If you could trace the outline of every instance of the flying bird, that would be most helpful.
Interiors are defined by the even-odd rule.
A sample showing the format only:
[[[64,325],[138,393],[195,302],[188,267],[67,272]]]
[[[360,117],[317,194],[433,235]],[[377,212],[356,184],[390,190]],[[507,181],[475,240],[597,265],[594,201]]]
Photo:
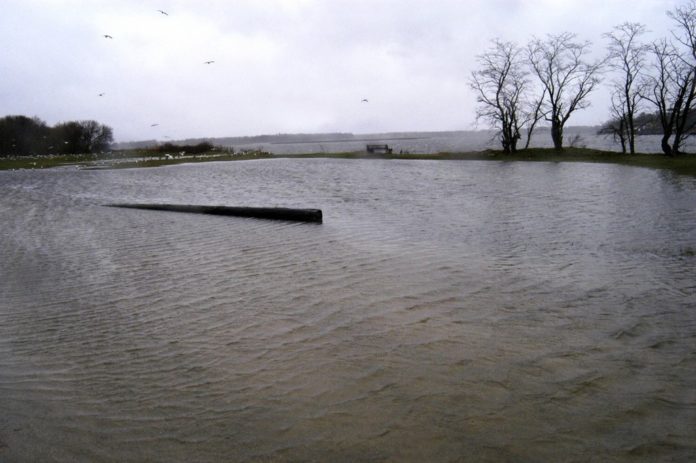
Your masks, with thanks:
[[[102,35],[105,37],[103,38],[112,39],[113,39],[113,37],[107,34]]]
[[[168,13],[164,12],[166,11],[160,10],[156,10],[159,12],[164,15],[167,15],[168,17]]]
[[[368,103],[368,99],[362,99],[361,103]]]
[[[209,60],[211,61],[205,61],[204,64],[211,64],[215,62],[214,60]]]
[[[106,94],[104,93],[99,93],[98,96],[102,97],[102,96]]]
[[[152,126],[150,127],[154,127],[159,125],[159,123],[155,123],[150,125]]]

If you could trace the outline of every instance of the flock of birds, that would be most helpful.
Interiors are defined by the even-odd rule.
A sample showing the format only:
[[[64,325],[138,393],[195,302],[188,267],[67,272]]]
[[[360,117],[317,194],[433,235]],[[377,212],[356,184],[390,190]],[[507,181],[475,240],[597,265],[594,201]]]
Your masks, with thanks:
[[[169,16],[169,14],[165,11],[160,9],[156,10],[156,11],[165,16]],[[216,60],[207,60],[202,63],[208,65],[210,65],[216,62],[214,61]],[[104,39],[113,39],[113,36],[112,36],[108,34],[103,34]],[[98,94],[99,97],[103,97],[106,93],[107,92],[102,92]],[[368,103],[368,99],[364,98],[361,101],[361,103]],[[155,127],[159,126],[159,123],[154,123],[149,127]]]
[[[169,15],[166,11],[159,9],[155,10],[165,16],[169,16]],[[113,36],[109,34],[103,34],[104,39],[109,39],[113,40]],[[209,65],[215,63],[215,61],[213,60],[208,60],[203,62],[203,64]],[[151,127],[155,127],[159,126],[159,123],[154,123],[149,126]],[[98,94],[99,97],[103,97],[106,93],[107,92],[102,92]],[[168,138],[170,137],[165,137]]]

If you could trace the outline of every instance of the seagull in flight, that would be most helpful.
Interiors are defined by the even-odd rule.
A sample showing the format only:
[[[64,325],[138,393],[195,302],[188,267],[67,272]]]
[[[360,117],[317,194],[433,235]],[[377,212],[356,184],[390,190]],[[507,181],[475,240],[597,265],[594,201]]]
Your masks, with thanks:
[[[100,93],[97,95],[101,97],[105,95],[104,91],[103,93]]]
[[[361,103],[368,103],[368,99],[363,99],[362,98]]]
[[[155,10],[157,11],[164,15],[168,16],[168,13],[162,10]]]
[[[155,127],[159,125],[159,123],[155,123],[150,125],[152,126],[150,127]]]
[[[113,39],[113,37],[107,34],[102,35],[105,37],[103,38],[112,39]]]
[[[204,64],[211,64],[215,62],[214,60],[209,60],[211,61],[205,61]]]

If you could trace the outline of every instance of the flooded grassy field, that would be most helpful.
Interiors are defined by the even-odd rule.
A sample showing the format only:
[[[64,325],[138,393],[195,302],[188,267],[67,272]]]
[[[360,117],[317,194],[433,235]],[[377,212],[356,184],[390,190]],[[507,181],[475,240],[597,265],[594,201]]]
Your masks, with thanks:
[[[617,165],[581,163],[351,159],[271,159],[239,162],[188,164],[148,169],[86,170],[67,168],[0,172],[0,261],[0,461],[182,461],[693,461],[696,449],[696,179],[672,172]],[[325,213],[322,225],[102,207],[115,201],[319,208]]]

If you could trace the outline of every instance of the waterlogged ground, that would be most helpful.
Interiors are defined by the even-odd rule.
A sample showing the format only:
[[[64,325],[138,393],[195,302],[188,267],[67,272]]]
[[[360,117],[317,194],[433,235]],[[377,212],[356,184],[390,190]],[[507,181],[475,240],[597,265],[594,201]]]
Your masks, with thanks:
[[[617,165],[379,160],[280,159],[105,171],[66,169],[0,172],[0,432],[0,461],[589,461],[694,461],[696,448],[696,180],[666,172]],[[254,206],[317,207],[324,210],[324,225],[107,208],[103,202],[157,202]]]

